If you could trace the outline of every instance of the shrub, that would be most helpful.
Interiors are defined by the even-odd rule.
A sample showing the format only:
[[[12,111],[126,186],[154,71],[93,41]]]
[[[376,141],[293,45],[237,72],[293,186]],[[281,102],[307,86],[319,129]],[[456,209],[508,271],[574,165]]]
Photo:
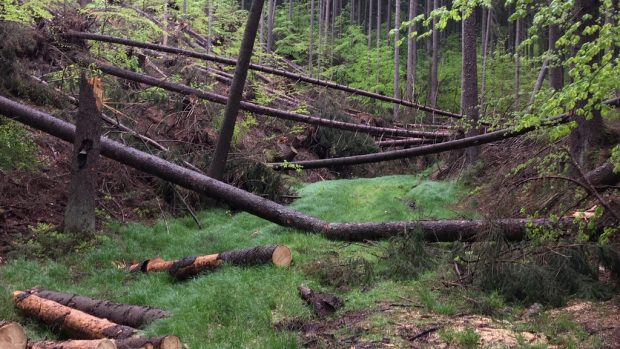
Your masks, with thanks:
[[[21,125],[16,122],[0,117],[0,169],[10,170],[11,169],[23,169],[31,167],[36,163],[35,152],[37,147],[30,133]]]

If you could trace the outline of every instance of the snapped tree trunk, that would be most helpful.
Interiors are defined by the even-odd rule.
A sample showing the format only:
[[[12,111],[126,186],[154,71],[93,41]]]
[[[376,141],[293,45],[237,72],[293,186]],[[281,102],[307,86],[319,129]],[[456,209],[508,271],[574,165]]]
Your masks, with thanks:
[[[0,348],[5,349],[25,349],[28,341],[26,334],[23,328],[18,324],[14,322],[0,321]]]
[[[476,26],[476,15],[474,10],[467,18],[462,19],[462,72],[461,76],[462,98],[462,112],[466,117],[471,128],[467,133],[468,138],[479,134],[478,125],[478,96],[477,73],[477,49]],[[465,153],[467,161],[470,165],[479,158],[480,146],[467,147]]]
[[[259,22],[263,6],[264,0],[253,0],[240,49],[239,57],[227,101],[224,116],[224,120],[220,130],[219,135],[214,154],[207,172],[210,177],[219,180],[223,178],[225,166],[230,148],[237,116],[241,102],[243,91],[247,77],[247,73],[251,58]]]
[[[99,300],[75,294],[58,292],[34,288],[26,292],[37,295],[39,297],[53,301],[71,308],[79,310],[99,318],[104,318],[118,324],[136,328],[140,328],[153,321],[159,319],[169,316],[170,314],[164,310],[143,306],[113,303],[108,301]]]
[[[530,227],[547,228],[552,227],[567,230],[573,227],[572,218],[564,219],[554,222],[547,219],[503,219],[487,221],[481,220],[456,220],[352,223],[330,223],[304,214],[300,212],[221,182],[199,173],[169,162],[158,157],[124,145],[106,138],[102,138],[102,155],[144,172],[181,186],[223,201],[237,208],[280,225],[310,232],[322,234],[327,238],[356,241],[383,239],[406,233],[419,232],[426,241],[451,241],[476,239],[479,233],[491,226],[503,233],[507,240],[518,240],[526,238],[526,230]],[[50,115],[0,96],[0,114],[72,143],[75,136],[75,127]],[[488,137],[498,137],[494,140],[507,138],[504,130],[491,136],[485,135],[477,136],[488,142]],[[517,132],[525,133],[534,129],[511,130],[513,138]],[[474,145],[479,144],[481,139],[475,140],[456,140],[460,142],[470,142]],[[616,107],[620,105],[620,98],[607,102]],[[566,115],[554,122],[565,121]],[[460,144],[462,148],[468,145]]]
[[[37,341],[28,343],[28,349],[118,349],[117,345],[115,344],[113,340],[107,339],[97,339],[93,340],[77,340],[55,341],[50,341],[46,340],[42,341]],[[135,349],[140,348],[136,347]]]
[[[159,336],[157,337],[144,337],[134,338],[120,339],[114,341],[118,349],[139,349],[143,348],[160,349],[182,349],[183,345],[179,338],[175,336]]]
[[[132,337],[137,334],[137,330],[127,326],[119,325],[108,320],[99,318],[63,305],[37,296],[38,295],[20,291],[13,292],[13,300],[17,308],[27,315],[43,322],[49,325],[57,326],[61,331],[74,338],[87,339],[94,339],[109,338],[120,339]]]
[[[96,191],[95,186],[97,175],[97,163],[100,151],[101,119],[102,87],[100,78],[94,78],[89,82],[82,73],[80,85],[79,108],[77,116],[76,131],[72,160],[72,176],[69,188],[68,201],[64,218],[64,231],[76,236],[91,237],[95,232],[95,207]]]

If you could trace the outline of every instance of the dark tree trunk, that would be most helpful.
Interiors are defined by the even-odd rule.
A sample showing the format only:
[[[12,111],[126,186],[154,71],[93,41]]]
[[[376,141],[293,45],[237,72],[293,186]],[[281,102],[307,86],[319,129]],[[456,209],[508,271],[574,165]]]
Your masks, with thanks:
[[[336,312],[340,308],[344,305],[344,301],[335,295],[333,294],[316,292],[313,290],[302,284],[298,288],[300,296],[303,299],[310,305],[311,305],[316,315],[322,318],[330,315]]]
[[[275,0],[269,0],[268,12],[267,37],[267,52],[274,52],[274,37],[273,32],[275,20]],[[251,37],[255,38],[255,34]],[[261,12],[262,10],[262,4],[261,6]],[[240,52],[240,58],[242,55]],[[249,20],[248,23],[249,25]],[[246,29],[247,31],[247,26]]]
[[[438,22],[435,16],[432,21],[433,25],[432,36],[432,49],[431,60],[429,94],[429,103],[432,108],[435,108],[437,105],[438,89],[438,75],[439,53],[439,30],[435,28]],[[436,9],[439,7],[439,0],[433,0],[433,8]]]
[[[560,59],[555,59],[552,63],[550,68],[549,75],[549,79],[551,88],[557,91],[562,89],[564,80],[563,76],[563,72],[562,63]],[[549,48],[550,52],[555,53],[556,47],[556,42],[560,36],[560,31],[559,26],[555,25],[549,26]]]
[[[415,79],[416,75],[417,53],[417,42],[416,38],[412,37],[413,32],[415,32],[417,25],[411,24],[408,28],[407,64],[407,77],[405,99],[411,102],[415,100],[414,93],[415,95]],[[412,21],[417,15],[418,0],[409,0],[409,13],[408,20]]]
[[[241,102],[244,87],[251,58],[264,0],[253,0],[249,14],[240,50],[239,57],[230,90],[225,110],[223,124],[220,130],[218,140],[214,154],[207,172],[210,177],[219,180],[223,178],[225,166],[227,159],[232,139],[237,116]]]
[[[514,80],[515,86],[515,110],[519,111],[520,105],[520,78],[521,74],[520,72],[521,68],[521,64],[520,51],[519,47],[521,40],[521,31],[522,19],[517,19],[515,23],[515,76]]]
[[[476,19],[475,12],[472,12],[469,17],[462,20],[462,76],[461,80],[462,94],[462,112],[466,117],[471,128],[468,132],[466,136],[471,137],[479,134],[478,127],[478,96],[477,73],[477,51],[476,28]],[[467,158],[467,162],[471,164],[477,160],[481,149],[477,146],[467,147],[465,153]]]
[[[135,305],[121,304],[114,303],[107,301],[99,300],[75,294],[58,292],[40,289],[32,289],[28,291],[38,296],[84,312],[97,317],[106,319],[119,324],[136,328],[140,328],[153,321],[159,319],[169,316],[169,313],[163,310],[154,308]]]
[[[95,207],[96,191],[95,187],[97,175],[97,165],[100,149],[101,125],[101,98],[97,99],[94,89],[101,91],[101,80],[95,77],[90,83],[83,74],[80,83],[79,107],[77,118],[72,164],[72,176],[69,188],[68,201],[65,212],[63,230],[76,236],[91,237],[95,232]]]
[[[394,73],[393,90],[393,94],[395,99],[401,99],[400,90],[400,65],[399,67],[400,58],[399,47],[398,42],[400,38],[399,32],[400,28],[400,1],[396,0],[395,2],[394,27],[395,31],[394,42]],[[399,104],[393,104],[393,116],[395,121],[399,121]]]

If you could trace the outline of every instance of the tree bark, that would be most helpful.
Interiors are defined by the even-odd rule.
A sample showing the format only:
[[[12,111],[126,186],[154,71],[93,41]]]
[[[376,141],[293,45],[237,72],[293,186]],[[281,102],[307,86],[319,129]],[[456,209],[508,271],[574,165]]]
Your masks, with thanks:
[[[5,349],[26,349],[27,341],[27,337],[25,332],[23,328],[17,323],[4,321],[0,321],[0,348]]]
[[[208,35],[207,48],[206,46],[207,53],[211,53],[212,49],[213,37],[213,33],[212,29],[213,23],[213,0],[209,0],[208,5]]]
[[[55,341],[37,341],[28,343],[28,349],[118,349],[116,345],[113,340],[107,339],[97,339],[93,340],[77,340]]]
[[[477,73],[477,51],[476,28],[476,16],[474,11],[470,15],[462,20],[462,72],[461,77],[462,99],[462,112],[466,116],[471,129],[467,133],[468,138],[479,134],[478,125],[478,96]],[[479,158],[480,146],[467,147],[465,152],[467,163],[471,164]]]
[[[227,101],[224,116],[224,120],[220,130],[219,135],[214,154],[207,172],[210,177],[219,180],[223,179],[225,166],[230,148],[235,125],[241,102],[253,49],[264,0],[253,0],[240,49],[239,57]]]
[[[74,294],[58,292],[35,288],[27,291],[29,293],[34,294],[39,297],[50,300],[71,308],[82,311],[99,318],[104,318],[118,324],[136,328],[140,328],[153,321],[169,316],[170,314],[164,310],[143,306],[113,303],[108,301],[99,300]]]
[[[303,284],[298,287],[300,297],[306,301],[310,305],[311,305],[316,315],[322,318],[330,315],[336,312],[340,308],[344,305],[344,301],[335,295],[333,294],[316,292]]]
[[[432,54],[431,59],[430,78],[429,99],[429,103],[432,108],[436,108],[437,104],[438,90],[438,75],[439,53],[439,31],[436,27],[438,23],[437,17],[433,17],[432,23],[433,27],[432,32]],[[433,0],[433,7],[435,10],[439,8],[439,0]],[[433,120],[434,122],[434,115]]]
[[[430,132],[380,127],[350,123],[289,112],[273,108],[242,101],[240,103],[240,109],[259,114],[289,120],[352,131],[357,131],[371,134],[384,135],[414,137],[425,137],[442,140],[451,135],[439,132]],[[227,98],[223,96],[183,85],[173,83],[146,75],[135,73],[131,71],[100,63],[96,63],[98,68],[107,74],[150,85],[160,87],[166,90],[184,94],[191,95],[217,103],[222,104],[227,104]],[[85,63],[94,63],[94,61],[84,60]]]
[[[376,56],[377,54],[376,62],[376,80],[377,86],[380,82],[381,68],[381,56],[380,51],[381,35],[381,0],[377,0],[377,5],[376,28]]]
[[[275,13],[275,0],[269,0],[268,12],[267,33],[267,52],[274,52],[274,38],[273,33],[275,18],[274,19]],[[240,51],[240,57],[242,57],[242,53]],[[256,36],[253,34],[252,39]],[[261,12],[262,10],[262,3],[261,5]],[[252,48],[253,46],[253,40],[252,42]],[[249,25],[249,20],[248,23]],[[246,29],[247,31],[247,26]]]
[[[550,87],[555,90],[561,90],[563,87],[563,80],[564,82],[562,64],[560,59],[554,59],[551,65],[549,75]],[[549,52],[557,54],[556,49],[556,42],[560,36],[560,30],[559,26],[555,25],[551,25],[549,28]]]
[[[92,316],[83,312],[37,296],[26,292],[17,291],[13,293],[13,299],[17,308],[27,315],[37,319],[49,325],[59,326],[60,330],[75,338],[86,339],[96,339],[107,338],[122,339],[131,337],[137,334],[137,330],[127,326],[119,325],[110,321]]]
[[[77,117],[76,132],[72,160],[72,174],[68,197],[68,201],[64,217],[63,230],[76,236],[90,237],[95,233],[96,227],[95,207],[96,191],[95,187],[97,175],[97,165],[100,149],[101,125],[101,110],[102,96],[95,96],[102,90],[101,79],[93,78],[90,83],[82,73],[80,85],[79,106]]]
[[[405,100],[412,102],[415,100],[415,83],[417,59],[417,42],[416,37],[411,37],[416,30],[417,24],[410,24],[408,28],[407,65],[406,93]],[[409,0],[409,13],[408,20],[411,22],[417,15],[418,0]]]
[[[504,237],[509,240],[520,240],[526,238],[527,226],[550,227],[557,226],[562,229],[568,229],[573,226],[572,219],[561,219],[558,224],[546,219],[504,219],[488,221],[480,220],[453,220],[364,223],[330,223],[304,214],[295,210],[213,179],[209,177],[106,138],[102,138],[102,155],[190,190],[196,191],[221,200],[239,209],[285,227],[290,227],[305,231],[322,234],[327,238],[357,241],[383,239],[409,232],[420,232],[426,241],[440,241],[473,240],[490,224],[504,233]],[[0,95],[0,114],[72,143],[75,136],[75,127],[50,115],[12,101]],[[620,98],[608,102],[616,107],[620,105]],[[496,133],[497,139],[507,138],[503,132]],[[529,132],[533,128],[511,132]],[[561,117],[558,121],[565,121],[566,117]]]
[[[384,147],[405,146],[417,145],[428,144],[432,144],[435,142],[432,140],[420,138],[409,138],[407,139],[390,140],[382,141],[377,141],[376,144],[380,147]]]
[[[310,77],[314,76],[313,69],[313,50],[314,42],[313,44],[314,38],[314,28],[315,6],[315,0],[310,0],[311,7],[310,18],[309,39],[309,67]]]
[[[535,99],[536,95],[540,90],[542,87],[548,68],[549,59],[548,58],[544,60],[538,75],[537,80],[536,82],[528,103],[528,108],[532,105]]]
[[[293,18],[293,11],[294,7],[293,0],[289,0],[288,11],[288,21],[291,22],[292,22]]]
[[[484,105],[484,102],[486,94],[486,67],[488,54],[488,50],[490,34],[490,27],[492,15],[492,7],[489,7],[486,14],[487,14],[485,31],[485,35],[483,39],[482,58],[482,67],[481,80],[480,105]]]
[[[399,64],[400,60],[400,55],[398,42],[400,39],[399,30],[400,32],[400,2],[401,1],[397,0],[393,3],[395,4],[394,25],[395,32],[394,41],[394,70],[393,93],[395,99],[401,99],[400,90],[400,68]],[[394,104],[393,106],[394,120],[397,121],[399,120],[399,104]]]
[[[397,103],[401,105],[418,109],[426,112],[458,119],[462,116],[459,114],[442,110],[407,101],[394,99],[393,97],[350,87],[333,82],[307,76],[265,66],[251,63],[249,66],[250,69],[284,77],[291,79],[300,81],[315,85],[322,86],[366,97],[392,103]],[[63,34],[65,36],[120,44],[128,46],[137,47],[172,53],[219,63],[229,65],[236,65],[237,60],[223,57],[155,44],[146,43],[103,35],[80,32],[70,31]]]
[[[518,18],[515,23],[515,47],[514,51],[515,67],[515,97],[515,110],[519,110],[520,105],[519,101],[520,91],[520,66],[521,68],[520,51],[519,47],[521,40],[521,28],[522,20]]]
[[[171,276],[180,281],[188,279],[205,273],[214,271],[224,263],[217,259],[217,255],[208,255],[210,256],[188,257],[172,262],[168,271]]]
[[[591,171],[586,174],[586,179],[595,187],[604,189],[607,186],[612,186],[620,182],[620,173],[614,172],[614,166],[611,162],[606,162],[598,167]]]
[[[143,348],[162,349],[182,349],[183,345],[179,338],[175,336],[160,336],[156,337],[148,337],[130,338],[119,340],[115,340],[115,343],[118,349],[139,349]]]

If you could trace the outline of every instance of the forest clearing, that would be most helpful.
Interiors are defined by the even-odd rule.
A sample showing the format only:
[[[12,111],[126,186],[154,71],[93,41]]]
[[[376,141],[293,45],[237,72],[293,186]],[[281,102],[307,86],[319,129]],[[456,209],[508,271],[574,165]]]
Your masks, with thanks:
[[[618,192],[620,177],[620,7],[615,0],[556,2],[453,0],[127,0],[31,1],[2,0],[0,14],[0,349],[361,348],[620,348],[620,203]]]

